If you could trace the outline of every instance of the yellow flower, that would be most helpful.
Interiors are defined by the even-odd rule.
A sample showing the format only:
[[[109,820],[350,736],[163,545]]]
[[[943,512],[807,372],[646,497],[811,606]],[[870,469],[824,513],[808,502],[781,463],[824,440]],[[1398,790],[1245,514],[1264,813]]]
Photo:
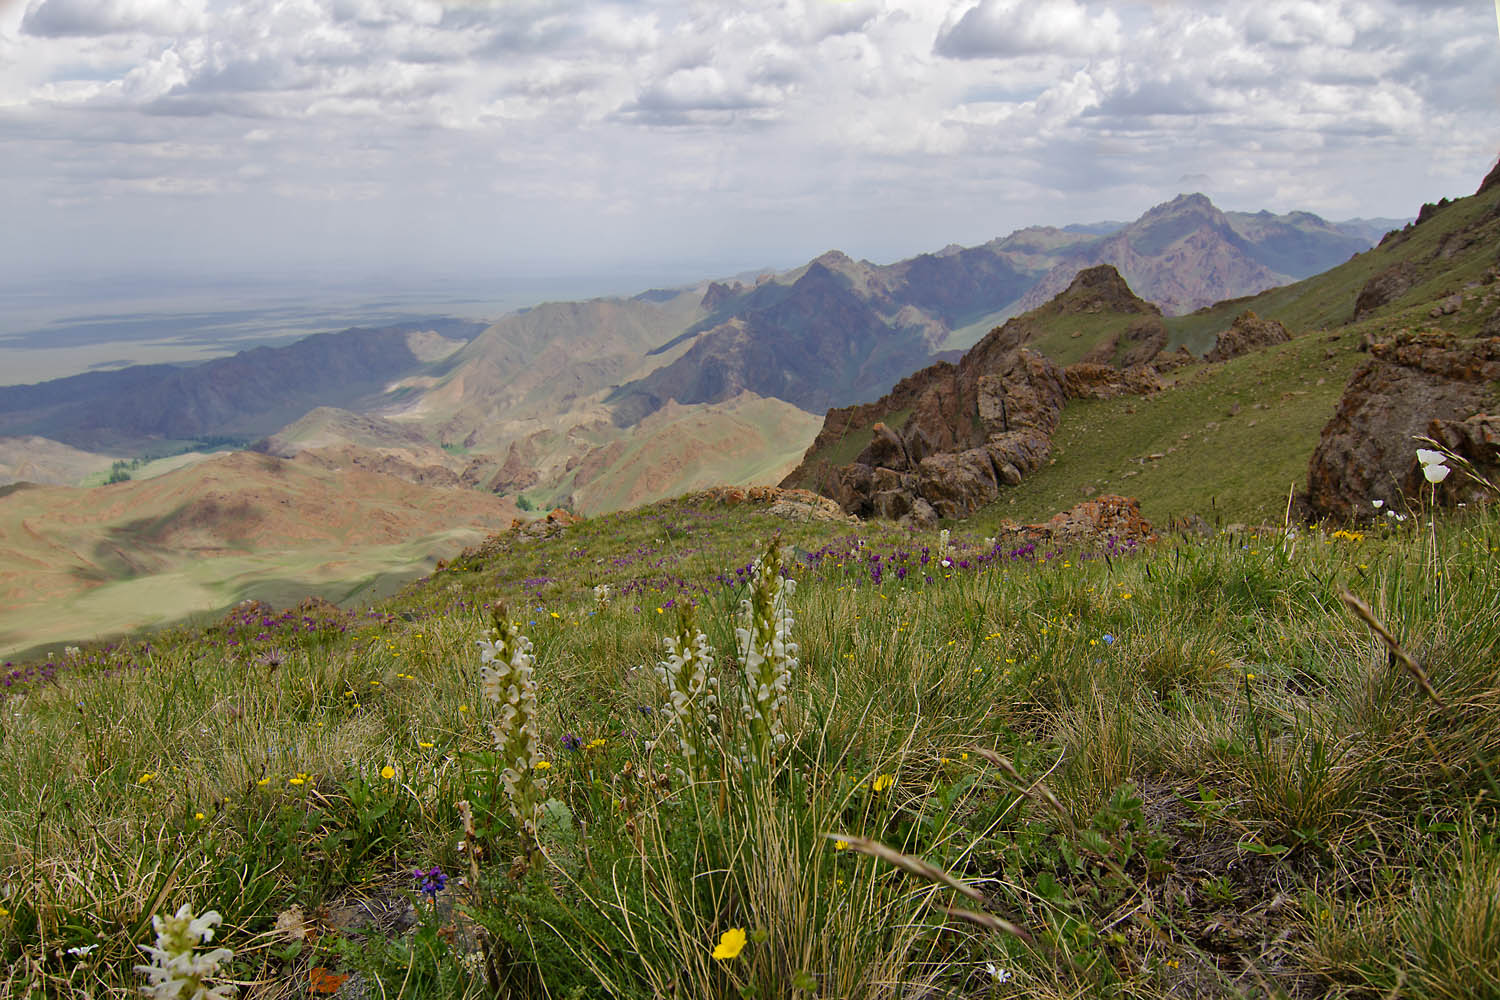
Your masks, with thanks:
[[[834,844],[834,849],[837,851],[842,851],[848,849],[849,843],[844,840],[836,840]]]
[[[201,821],[205,819],[205,814],[200,811],[196,812],[195,813],[194,817],[196,821]]]
[[[459,712],[463,713],[467,713],[470,707],[465,704],[461,704],[459,707]]]
[[[550,617],[554,619],[559,619],[561,618],[560,614],[554,611],[550,613]]]
[[[389,765],[385,765],[380,772],[381,777],[387,780],[393,779],[395,775],[394,768]]]
[[[429,749],[434,747],[435,743],[422,741],[418,744],[420,748]]]
[[[137,779],[138,783],[144,784],[153,780],[156,776],[156,772],[145,772]]]
[[[540,760],[533,766],[536,771],[543,771],[548,769],[552,766],[550,761],[544,760]]]
[[[736,958],[742,950],[746,942],[746,932],[741,928],[731,928],[722,935],[719,942],[712,952],[712,958],[719,960],[724,960]]]
[[[882,774],[875,778],[872,784],[873,790],[877,793],[883,792],[891,787],[895,783],[894,775],[890,774]]]
[[[308,777],[306,773],[299,772],[293,777],[288,779],[288,784],[296,786],[299,786],[305,783]]]
[[[1254,681],[1256,678],[1256,674],[1252,673],[1248,673],[1244,676],[1246,676],[1247,681]]]
[[[265,777],[258,780],[256,785],[263,787],[269,784],[271,779],[269,777]]]

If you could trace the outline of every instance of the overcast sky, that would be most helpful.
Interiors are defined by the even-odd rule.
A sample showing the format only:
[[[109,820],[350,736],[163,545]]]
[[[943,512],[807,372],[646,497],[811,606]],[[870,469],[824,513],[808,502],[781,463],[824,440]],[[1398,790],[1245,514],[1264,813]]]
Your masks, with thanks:
[[[1201,190],[1227,209],[1312,210],[1330,218],[1413,215],[1422,200],[1471,193],[1500,150],[1500,34],[1491,0],[1198,0],[1125,3],[1079,0],[0,0],[0,264],[8,275],[166,270],[415,275],[646,273],[716,274],[766,264],[790,265],[833,247],[883,262],[955,242],[973,244],[1029,224],[1130,218],[1179,192]]]

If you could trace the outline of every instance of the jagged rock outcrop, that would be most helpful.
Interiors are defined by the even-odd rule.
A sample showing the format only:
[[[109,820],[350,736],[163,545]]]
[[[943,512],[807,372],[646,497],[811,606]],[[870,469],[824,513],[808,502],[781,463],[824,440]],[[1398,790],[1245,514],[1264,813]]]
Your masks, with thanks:
[[[1161,324],[1157,309],[1135,296],[1113,268],[1104,265],[1081,272],[1071,287],[1043,309],[1013,319],[990,332],[956,364],[937,363],[905,379],[877,403],[829,411],[822,430],[803,463],[782,485],[809,484],[858,518],[879,517],[925,525],[939,518],[962,518],[995,499],[1003,488],[1015,486],[1051,459],[1051,439],[1068,398],[1100,398],[1155,391],[1163,386],[1154,368],[1139,364],[1124,370],[1105,365],[1078,365],[1066,371],[1025,344],[1043,333],[1044,323],[1059,316],[1101,312],[1137,314]],[[835,466],[811,457],[836,450],[849,435],[870,435],[851,463]],[[905,412],[899,429],[887,418]]]
[[[1230,328],[1218,334],[1213,348],[1204,356],[1208,362],[1220,362],[1276,344],[1288,342],[1291,337],[1285,326],[1277,320],[1260,318],[1254,311],[1247,310],[1235,318]]]
[[[1418,278],[1416,267],[1409,261],[1401,261],[1376,274],[1367,281],[1357,298],[1351,322],[1356,322],[1403,295],[1415,284]]]
[[[1496,164],[1486,176],[1475,194],[1481,194],[1496,187],[1500,187],[1500,160],[1497,160]]]
[[[1415,459],[1418,436],[1443,436],[1479,464],[1496,461],[1484,448],[1492,446],[1496,419],[1485,415],[1497,408],[1493,383],[1500,379],[1500,338],[1461,340],[1441,335],[1404,333],[1371,347],[1372,359],[1355,371],[1310,460],[1306,504],[1314,516],[1348,519],[1371,515],[1373,499],[1391,507],[1425,485]]]

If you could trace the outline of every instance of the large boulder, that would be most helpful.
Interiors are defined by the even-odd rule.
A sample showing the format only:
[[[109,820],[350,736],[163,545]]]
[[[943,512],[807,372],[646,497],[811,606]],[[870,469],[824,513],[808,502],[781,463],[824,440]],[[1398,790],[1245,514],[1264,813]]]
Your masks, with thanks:
[[[1208,362],[1221,362],[1262,348],[1289,341],[1291,337],[1285,326],[1278,321],[1259,318],[1253,311],[1247,310],[1236,317],[1229,329],[1221,332],[1217,335],[1214,347],[1204,356]]]
[[[1030,529],[1055,544],[1108,545],[1133,545],[1156,538],[1152,526],[1142,515],[1137,500],[1117,495],[1104,495],[1080,503],[1068,511],[1057,514],[1043,525],[1034,526]]]
[[[1351,322],[1357,322],[1403,295],[1416,283],[1418,276],[1415,266],[1409,261],[1402,261],[1376,274],[1367,281],[1357,298]]]
[[[1080,362],[1065,369],[1065,382],[1068,398],[1110,399],[1125,395],[1145,395],[1163,390],[1165,385],[1156,369],[1148,365],[1136,365],[1124,370],[1106,365]]]
[[[1496,401],[1493,383],[1500,379],[1500,337],[1466,341],[1438,335],[1405,333],[1371,348],[1372,358],[1354,372],[1310,460],[1306,504],[1315,516],[1348,519],[1372,514],[1374,499],[1392,507],[1422,486],[1415,456],[1419,436],[1432,436],[1434,430],[1469,441],[1467,428],[1472,426],[1476,453],[1492,423],[1468,424],[1471,417],[1493,411]]]

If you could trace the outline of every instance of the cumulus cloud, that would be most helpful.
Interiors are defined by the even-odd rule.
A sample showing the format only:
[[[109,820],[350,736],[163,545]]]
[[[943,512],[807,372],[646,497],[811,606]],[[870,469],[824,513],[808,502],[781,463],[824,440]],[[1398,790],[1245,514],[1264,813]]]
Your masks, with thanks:
[[[201,25],[203,18],[202,9],[182,0],[40,0],[27,9],[21,21],[21,30],[26,34],[42,37],[99,36],[129,33],[177,34]]]
[[[1114,12],[1097,4],[1091,9],[1073,0],[981,0],[943,30],[936,40],[936,51],[941,55],[963,59],[1011,57],[1032,54],[1091,55],[1118,49],[1121,21]]]
[[[193,246],[208,208],[248,255],[273,247],[326,257],[405,253],[412,245],[461,264],[502,246],[572,266],[579,253],[639,252],[647,244],[688,260],[704,245],[735,250],[753,267],[836,246],[874,258],[993,237],[1020,225],[1128,217],[1179,191],[1182,177],[1207,176],[1226,207],[1392,216],[1468,186],[1494,158],[1500,74],[1490,11],[1458,0],[1272,0],[1230,5],[1217,0],[510,0],[215,0],[210,17],[202,0],[19,0],[28,6],[0,10],[0,212],[34,236],[28,254],[51,253],[61,267],[80,246],[109,246],[99,225],[118,235],[162,231],[164,244]],[[179,218],[168,207],[191,200],[194,208]]]

